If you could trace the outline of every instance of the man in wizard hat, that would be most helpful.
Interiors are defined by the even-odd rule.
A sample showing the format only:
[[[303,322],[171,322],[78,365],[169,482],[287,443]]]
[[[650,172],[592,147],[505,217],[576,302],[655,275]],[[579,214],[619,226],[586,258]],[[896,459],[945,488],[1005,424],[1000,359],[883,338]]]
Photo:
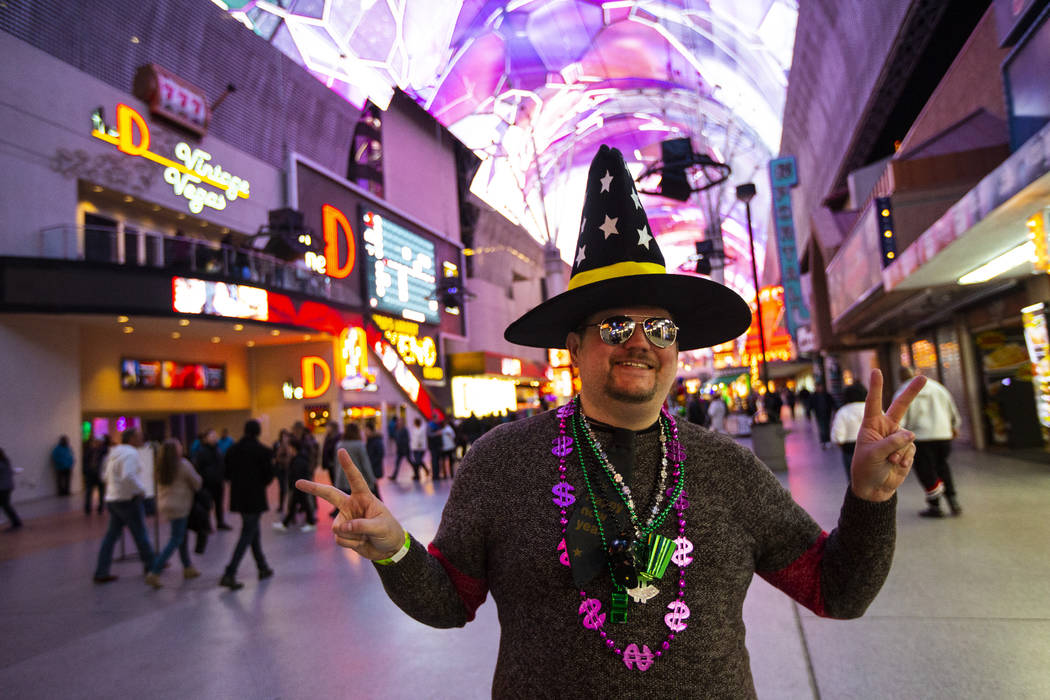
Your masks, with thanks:
[[[846,619],[862,614],[885,580],[894,548],[895,490],[908,473],[914,453],[913,436],[897,424],[922,382],[912,382],[884,414],[881,407],[882,375],[875,369],[838,528],[825,534],[754,455],[725,436],[676,419],[661,408],[676,376],[678,352],[728,341],[745,332],[751,319],[747,304],[731,290],[707,279],[668,273],[620,152],[602,145],[590,168],[577,251],[567,291],[540,304],[506,328],[505,338],[522,345],[568,349],[580,376],[581,393],[562,408],[498,427],[477,441],[464,458],[433,543],[426,547],[413,538],[371,492],[345,452],[338,455],[352,487],[352,496],[311,481],[296,486],[330,501],[340,512],[332,527],[336,542],[372,560],[390,599],[415,619],[436,627],[464,626],[491,591],[498,608],[502,636],[492,687],[493,697],[753,697],[754,691],[744,639],[742,604],[753,574],[758,574],[819,615]]]

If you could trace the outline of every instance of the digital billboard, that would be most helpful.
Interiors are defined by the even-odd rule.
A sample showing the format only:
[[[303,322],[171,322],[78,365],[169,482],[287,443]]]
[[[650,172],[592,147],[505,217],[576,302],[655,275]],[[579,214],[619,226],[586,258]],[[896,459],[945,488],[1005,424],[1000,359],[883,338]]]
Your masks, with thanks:
[[[172,307],[175,312],[187,314],[198,314],[263,321],[268,320],[269,314],[268,295],[265,289],[244,285],[190,278],[172,277]]]
[[[179,362],[168,360],[149,360],[130,358],[124,358],[121,362],[121,385],[123,389],[201,390],[224,390],[226,386],[226,364],[196,363]]]
[[[434,244],[427,239],[362,206],[361,215],[363,226],[362,234],[366,259],[365,269],[366,295],[372,309],[420,323],[436,324],[440,322],[439,306],[436,297],[436,253]]]

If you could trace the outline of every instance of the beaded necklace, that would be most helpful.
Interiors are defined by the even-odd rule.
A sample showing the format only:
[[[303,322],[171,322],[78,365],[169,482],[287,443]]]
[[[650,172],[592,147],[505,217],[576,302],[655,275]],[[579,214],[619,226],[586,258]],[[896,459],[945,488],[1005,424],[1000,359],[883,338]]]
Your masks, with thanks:
[[[690,612],[684,600],[686,586],[684,569],[692,562],[693,545],[685,536],[685,511],[689,505],[684,492],[684,469],[685,453],[678,441],[677,427],[672,416],[662,411],[670,437],[662,451],[673,463],[674,487],[665,493],[671,500],[660,516],[652,516],[646,526],[650,532],[660,526],[672,508],[678,512],[678,537],[673,541],[677,549],[671,559],[679,569],[678,594],[666,608],[670,611],[663,617],[670,632],[653,652],[647,644],[640,646],[633,642],[621,648],[608,634],[604,628],[607,615],[601,611],[602,602],[580,589],[581,602],[577,614],[583,617],[582,623],[585,628],[596,631],[607,648],[621,658],[629,670],[645,671],[668,650],[676,635],[686,629]],[[565,540],[566,527],[569,521],[567,508],[575,502],[574,487],[567,479],[566,458],[573,452],[578,441],[576,409],[579,401],[578,397],[558,409],[559,435],[552,442],[552,454],[559,458],[558,469],[559,480],[552,489],[554,504],[559,507],[562,538],[558,546],[560,564],[570,566]],[[586,488],[591,499],[592,507],[597,508],[581,449],[579,456]],[[622,589],[614,582],[613,615],[617,613],[617,595],[623,596]],[[604,547],[606,542],[600,518],[595,515]],[[575,438],[567,436],[567,422],[571,422]],[[623,608],[621,612],[625,614],[626,601],[622,601]]]
[[[577,422],[582,425],[584,436],[599,464],[619,493],[628,511],[631,522],[634,526],[636,539],[641,540],[643,535],[647,535],[661,526],[669,514],[674,502],[680,493],[684,482],[678,480],[675,493],[665,492],[668,474],[668,433],[674,431],[674,442],[677,446],[677,428],[665,407],[661,409],[661,420],[659,421],[661,453],[661,463],[660,478],[653,496],[653,502],[644,526],[639,519],[631,490],[622,475],[618,473],[595,436],[586,418],[581,405],[577,403],[578,420],[574,419],[574,435]],[[667,506],[661,511],[662,500],[668,495],[672,496]]]

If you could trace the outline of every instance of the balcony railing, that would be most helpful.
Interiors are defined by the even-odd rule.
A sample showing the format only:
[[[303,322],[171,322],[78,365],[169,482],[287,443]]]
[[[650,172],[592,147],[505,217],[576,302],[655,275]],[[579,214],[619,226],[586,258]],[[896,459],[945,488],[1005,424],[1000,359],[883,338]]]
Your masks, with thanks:
[[[290,291],[341,303],[353,304],[361,301],[347,284],[310,270],[302,262],[289,262],[260,251],[186,236],[176,236],[126,227],[68,225],[50,226],[39,231],[39,256],[45,258],[121,264],[131,267],[155,269],[175,275],[204,275],[223,278],[233,282]]]

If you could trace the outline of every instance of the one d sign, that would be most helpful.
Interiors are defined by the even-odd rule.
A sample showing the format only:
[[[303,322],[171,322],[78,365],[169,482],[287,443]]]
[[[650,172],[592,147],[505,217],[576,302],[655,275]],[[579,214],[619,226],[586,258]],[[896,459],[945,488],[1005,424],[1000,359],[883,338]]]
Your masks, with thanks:
[[[118,149],[122,152],[130,155],[141,156],[149,151],[150,141],[150,134],[148,126],[142,116],[129,106],[119,102],[116,108],[118,135]],[[137,129],[139,138],[137,144],[135,138],[135,129]]]
[[[316,356],[303,356],[301,360],[302,380],[303,398],[316,398],[323,395],[331,385],[331,370],[328,364],[323,358]]]
[[[322,208],[323,224],[323,232],[325,248],[326,274],[334,278],[346,278],[353,269],[356,257],[356,247],[352,228],[345,214],[335,207],[325,203]],[[345,262],[340,265],[340,240],[346,253]]]

